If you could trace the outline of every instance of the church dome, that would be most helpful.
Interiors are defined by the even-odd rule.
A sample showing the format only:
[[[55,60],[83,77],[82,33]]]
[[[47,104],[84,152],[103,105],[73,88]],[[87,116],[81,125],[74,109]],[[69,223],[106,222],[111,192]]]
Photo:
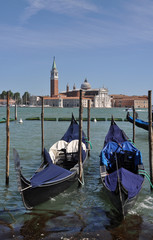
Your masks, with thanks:
[[[84,81],[85,82],[81,84],[81,88],[82,90],[86,90],[91,89],[91,86],[88,82],[86,78]]]

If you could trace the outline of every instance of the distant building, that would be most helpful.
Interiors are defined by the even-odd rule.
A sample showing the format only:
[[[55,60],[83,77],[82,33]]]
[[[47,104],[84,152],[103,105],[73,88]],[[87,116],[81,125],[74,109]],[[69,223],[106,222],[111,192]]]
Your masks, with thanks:
[[[55,61],[55,57],[54,57],[51,71],[50,82],[50,97],[45,97],[44,102],[45,105],[48,105],[54,107],[79,107],[79,99],[80,91],[81,88],[82,90],[82,95],[83,95],[82,99],[83,107],[87,107],[88,105],[88,101],[89,99],[91,103],[91,107],[96,107],[96,108],[100,107],[100,108],[104,107],[106,108],[111,107],[111,98],[108,94],[108,89],[104,88],[96,89],[92,89],[90,83],[89,83],[86,78],[82,84],[79,90],[78,88],[77,90],[75,84],[73,85],[73,89],[71,90],[70,91],[69,84],[66,85],[66,91],[64,91],[60,93],[58,91],[58,72]]]
[[[119,107],[130,108],[134,106],[136,108],[148,108],[148,97],[146,96],[136,96],[116,95],[108,95],[108,89],[103,87],[102,88],[92,89],[90,83],[89,83],[86,78],[83,83],[81,85],[79,89],[76,89],[76,85],[74,83],[72,91],[67,83],[66,87],[66,91],[60,92],[59,94],[58,85],[58,72],[55,61],[55,57],[54,57],[51,71],[50,72],[50,96],[48,96],[44,97],[44,105],[47,105],[53,107],[79,107],[79,99],[80,91],[81,88],[82,90],[82,99],[83,107],[87,107],[88,105],[88,100],[90,100],[90,106],[96,108],[104,108]],[[31,98],[30,104],[35,105],[40,105],[42,100],[36,97],[32,97],[34,98]]]
[[[29,99],[29,105],[35,105],[36,106],[41,104],[40,101],[41,103],[41,98],[37,96],[30,96]]]
[[[99,89],[98,96],[97,94],[94,98],[94,107],[97,108],[97,107],[102,108],[110,108],[111,106],[111,98],[108,94],[108,89],[104,88],[100,88],[102,89]]]
[[[4,106],[7,105],[7,100],[5,99],[0,99],[0,106]],[[14,106],[16,102],[14,101],[16,100],[10,99],[9,100],[9,104],[10,106]]]
[[[119,94],[121,95],[111,95],[112,103],[112,107],[121,107],[130,108],[134,106],[136,108],[148,108],[148,96],[130,96]]]

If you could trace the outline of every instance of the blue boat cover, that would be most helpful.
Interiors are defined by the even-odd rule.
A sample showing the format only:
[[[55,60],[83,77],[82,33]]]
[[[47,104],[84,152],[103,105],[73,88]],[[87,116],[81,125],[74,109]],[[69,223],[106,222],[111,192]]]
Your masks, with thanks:
[[[128,138],[124,132],[125,131],[121,130],[115,123],[111,125],[107,134],[105,138],[105,143],[103,144],[107,144],[109,141],[113,141],[119,143],[123,142],[128,140]]]
[[[128,138],[122,130],[114,123],[115,124],[111,124],[110,128],[107,135],[106,136],[104,146],[100,154],[100,165],[105,165],[108,173],[109,174],[105,176],[105,184],[108,189],[112,192],[114,192],[118,186],[118,176],[120,181],[120,182],[125,189],[127,190],[128,198],[128,199],[132,198],[137,195],[141,188],[144,180],[144,178],[138,174],[135,173],[137,173],[138,165],[143,164],[142,162],[142,158],[141,153],[132,143],[128,141]]]
[[[62,136],[61,140],[65,140],[67,142],[71,142],[72,140],[79,139],[79,126],[75,119],[74,118],[72,114],[72,120],[70,125],[63,137]],[[83,141],[86,145],[86,136],[83,130],[82,133],[82,143]]]
[[[131,152],[131,155],[135,155],[130,157],[135,159],[134,160],[135,169],[137,165],[142,164],[142,158],[141,153],[132,143],[128,141],[128,137],[126,135],[123,130],[122,130],[117,126],[115,122],[112,122],[110,127],[108,133],[105,138],[104,148],[102,150],[100,154],[100,160],[102,165],[106,165],[107,170],[112,169],[114,164],[116,167],[115,158],[116,160],[114,153],[120,153],[124,155],[127,152]],[[116,168],[113,169],[116,170]]]
[[[51,158],[50,155],[44,147],[44,161],[47,165],[47,163],[50,164],[48,163],[53,163]]]
[[[44,158],[48,160],[48,164],[46,168],[45,167],[42,171],[35,173],[35,174],[31,179],[30,181],[33,188],[40,186],[47,183],[51,183],[58,180],[62,179],[72,174],[72,172],[67,170],[52,163],[52,161],[48,152],[45,149],[44,154]]]
[[[135,119],[135,122],[146,125],[147,126],[149,126],[149,122],[146,122],[140,119]]]
[[[142,157],[141,153],[133,144],[128,141],[126,141],[119,144],[115,142],[109,142],[105,145],[100,154],[100,160],[102,165],[106,165],[107,170],[113,167],[113,163],[114,164],[116,160],[115,159],[114,153],[116,152],[117,153],[125,154],[125,152],[129,152],[134,153],[134,161],[135,167],[140,164],[142,164]]]
[[[136,125],[140,127],[140,126],[145,127],[146,127],[146,130],[149,126],[149,122],[144,121],[140,119],[135,119],[135,123]],[[129,116],[128,115],[128,120],[133,123],[133,117]],[[152,122],[152,126],[153,128],[153,124]],[[137,125],[137,124],[138,124],[139,125]]]
[[[108,189],[113,192],[116,190],[118,179],[118,173],[119,175],[120,181],[124,187],[128,192],[128,199],[132,198],[138,194],[141,189],[144,178],[141,176],[137,174],[135,174],[123,168],[120,168],[117,175],[117,171],[114,172],[110,174],[105,177],[105,183]]]
[[[84,150],[83,149],[82,147],[82,161],[83,163],[86,158],[86,151]]]
[[[136,126],[144,129],[147,130],[149,129],[149,122],[144,121],[140,119],[136,118],[135,120],[135,124]],[[129,112],[128,112],[126,117],[129,122],[133,123],[133,117],[130,116]],[[153,128],[153,124],[152,122],[152,126]]]

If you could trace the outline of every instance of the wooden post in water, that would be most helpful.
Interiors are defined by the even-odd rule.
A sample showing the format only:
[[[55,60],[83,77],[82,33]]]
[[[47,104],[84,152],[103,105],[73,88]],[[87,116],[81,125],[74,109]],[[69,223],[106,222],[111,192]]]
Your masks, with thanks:
[[[7,92],[7,114],[6,129],[6,186],[10,185],[9,184],[9,159],[10,143],[10,136],[9,125],[10,113],[9,98],[9,92]]]
[[[133,143],[135,143],[135,114],[136,116],[135,111],[135,107],[133,105]]]
[[[41,130],[42,144],[42,155],[44,155],[44,99],[45,98],[41,97],[42,101],[42,106],[41,119]]]
[[[15,104],[15,120],[17,120],[17,104]]]
[[[79,109],[79,187],[83,181],[83,173],[82,158],[82,116],[83,112],[82,101],[82,90],[80,90],[80,94]]]
[[[149,156],[150,170],[150,174],[151,182],[153,185],[153,138],[152,123],[152,92],[150,89],[148,92],[148,113],[149,129]]]
[[[88,156],[90,156],[90,143],[89,145],[90,137],[90,100],[88,100],[88,120],[87,131],[88,145]]]

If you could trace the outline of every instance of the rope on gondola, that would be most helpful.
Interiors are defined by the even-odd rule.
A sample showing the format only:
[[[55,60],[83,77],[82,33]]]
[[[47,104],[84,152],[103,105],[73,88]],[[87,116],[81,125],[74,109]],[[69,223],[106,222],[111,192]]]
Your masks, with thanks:
[[[87,137],[83,138],[85,139],[85,142],[90,144],[90,149],[92,149],[92,145],[90,140],[89,142]]]
[[[128,139],[129,143],[130,141],[136,148],[136,144],[131,140],[133,139]]]
[[[86,140],[87,141],[85,142],[90,144],[90,149],[92,149],[92,145],[91,142]]]
[[[144,175],[147,179],[149,182],[151,187],[153,188],[153,184],[151,183],[151,179],[149,174],[144,170],[138,170],[138,172],[140,175]]]

